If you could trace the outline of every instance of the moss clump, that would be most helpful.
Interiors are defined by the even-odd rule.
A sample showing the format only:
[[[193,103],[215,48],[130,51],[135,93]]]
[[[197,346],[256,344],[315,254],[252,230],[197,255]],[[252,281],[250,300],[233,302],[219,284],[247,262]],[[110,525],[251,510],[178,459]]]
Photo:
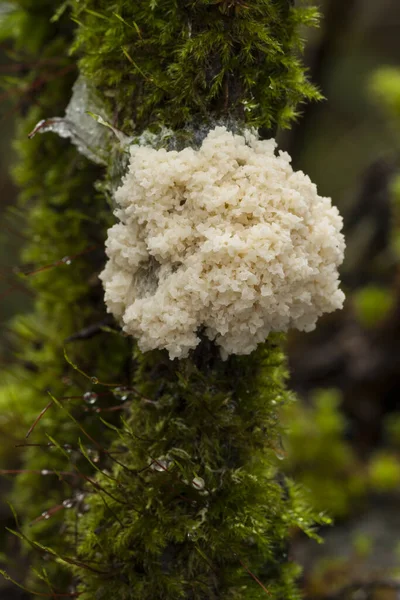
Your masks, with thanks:
[[[265,589],[250,576],[249,569],[276,600],[299,598],[294,581],[298,568],[287,560],[287,542],[290,528],[298,526],[306,529],[311,526],[312,518],[297,489],[290,482],[277,479],[274,457],[279,445],[279,426],[275,408],[288,399],[283,383],[282,357],[280,349],[271,342],[253,354],[252,359],[232,357],[226,364],[217,359],[210,366],[201,368],[191,360],[169,362],[166,353],[149,353],[141,358],[135,384],[143,399],[135,403],[113,450],[122,450],[111,472],[98,478],[103,489],[86,497],[92,509],[79,522],[79,559],[98,565],[96,573],[78,571],[81,581],[78,590],[84,600],[110,598],[147,600],[189,598],[194,599],[265,598]]]
[[[372,94],[379,106],[384,108],[388,116],[398,128],[400,123],[400,69],[393,67],[383,67],[377,70],[371,80],[370,86]]]
[[[369,466],[369,474],[371,485],[376,491],[381,492],[398,490],[400,482],[400,464],[398,458],[387,452],[381,452],[374,455],[371,460]]]
[[[270,130],[278,125],[287,127],[296,116],[299,103],[321,97],[308,81],[297,53],[304,45],[300,32],[300,25],[316,25],[317,10],[306,6],[294,8],[290,0],[188,0],[182,3],[171,0],[121,0],[111,3],[106,0],[71,0],[74,17],[79,23],[74,49],[78,53],[80,70],[108,97],[111,111],[120,127],[130,133],[154,126],[164,125],[176,130],[192,122],[205,126],[213,119],[237,119],[257,128]]]
[[[313,398],[309,405],[291,404],[284,408],[283,419],[287,427],[285,441],[287,452],[287,459],[283,464],[286,473],[300,482],[309,493],[309,499],[315,509],[325,511],[331,516],[342,518],[358,508],[368,489],[365,467],[345,438],[346,422],[340,411],[341,395],[337,390],[320,390]]]
[[[395,306],[395,297],[393,291],[378,285],[368,285],[355,293],[353,299],[353,304],[356,316],[361,324],[367,328],[371,328],[379,326],[388,316]]]
[[[112,216],[104,196],[95,193],[93,187],[101,172],[78,154],[68,143],[51,134],[28,140],[27,135],[40,119],[64,112],[77,72],[74,62],[66,57],[72,39],[73,23],[66,17],[55,24],[51,22],[55,2],[39,0],[15,1],[15,10],[9,13],[0,24],[0,36],[4,39],[13,38],[14,59],[23,67],[27,62],[26,75],[17,79],[4,78],[1,83],[12,97],[17,96],[17,106],[22,114],[17,120],[17,164],[14,171],[15,179],[21,190],[18,202],[18,212],[22,228],[26,230],[29,241],[24,248],[20,270],[15,276],[35,295],[34,313],[18,317],[12,325],[8,338],[9,347],[14,353],[14,365],[0,375],[0,412],[6,415],[1,425],[13,438],[5,444],[12,449],[12,461],[5,452],[0,465],[2,469],[18,468],[24,471],[15,478],[11,500],[27,526],[44,512],[75,496],[84,485],[80,477],[56,477],[65,465],[53,448],[47,447],[49,436],[71,447],[71,461],[88,472],[79,453],[78,436],[68,417],[54,406],[50,408],[29,439],[25,441],[25,434],[49,401],[48,390],[58,397],[73,397],[66,401],[74,413],[92,433],[101,430],[106,445],[107,432],[92,411],[85,413],[84,393],[95,385],[77,379],[76,374],[64,359],[64,346],[70,336],[106,319],[101,287],[96,276],[104,263],[103,240]],[[127,382],[126,363],[131,351],[127,339],[101,331],[95,338],[67,343],[69,355],[100,379]],[[29,528],[29,536],[62,550],[62,510],[54,516]],[[17,443],[40,444],[15,451]],[[108,405],[111,395],[99,400],[98,405]],[[40,475],[42,471],[53,471],[48,475]],[[103,350],[106,345],[110,354],[105,355]]]

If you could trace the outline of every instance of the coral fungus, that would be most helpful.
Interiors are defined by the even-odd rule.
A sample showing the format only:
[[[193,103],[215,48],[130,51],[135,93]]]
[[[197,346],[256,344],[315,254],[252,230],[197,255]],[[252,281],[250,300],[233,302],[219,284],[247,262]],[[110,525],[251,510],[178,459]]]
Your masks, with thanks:
[[[223,127],[215,127],[207,136],[198,150],[189,147],[179,152],[138,145],[132,145],[129,170],[115,196],[118,207],[115,212],[120,221],[109,230],[107,244],[108,263],[101,275],[108,309],[123,322],[124,330],[137,338],[142,351],[165,347],[172,358],[183,358],[199,343],[198,331],[202,329],[220,347],[223,358],[231,354],[248,354],[273,331],[284,331],[291,327],[306,331],[313,329],[319,316],[342,306],[344,296],[339,287],[337,267],[343,261],[344,239],[341,233],[342,220],[330,199],[319,196],[315,186],[303,172],[293,172],[288,153],[275,154],[275,140],[262,141],[247,129],[243,135],[235,135]]]

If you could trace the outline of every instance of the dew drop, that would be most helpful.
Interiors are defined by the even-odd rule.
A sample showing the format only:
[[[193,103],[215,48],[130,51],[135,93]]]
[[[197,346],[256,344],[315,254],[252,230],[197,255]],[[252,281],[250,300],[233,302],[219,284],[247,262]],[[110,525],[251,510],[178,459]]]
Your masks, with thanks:
[[[73,500],[71,499],[67,499],[62,502],[64,503],[62,503],[65,508],[72,508],[74,504]]]
[[[61,262],[67,265],[71,265],[72,261],[72,259],[68,256],[66,256],[61,259]]]
[[[283,442],[281,437],[279,437],[278,441],[278,445],[273,448],[275,456],[276,456],[278,460],[284,460],[287,456],[287,454],[283,445]]]
[[[91,405],[95,404],[98,398],[98,394],[94,392],[86,392],[83,397],[86,403]]]
[[[98,378],[94,376],[90,378],[92,379],[91,380],[92,384],[98,384],[99,382]]]
[[[171,464],[169,460],[163,459],[157,459],[157,461],[154,461],[151,466],[151,469],[159,472],[163,472],[167,471],[170,464]]]
[[[91,459],[93,463],[98,463],[100,459],[99,453],[95,451],[93,451],[89,454],[91,454]]]
[[[201,490],[204,489],[205,485],[205,481],[203,479],[199,477],[195,477],[192,481],[192,486],[197,489]]]
[[[277,459],[280,460],[284,460],[286,457],[284,453],[282,452],[277,451],[275,450],[274,452]]]
[[[47,475],[51,474],[51,471],[44,469],[42,471],[41,469],[41,474],[43,475]]]
[[[116,387],[115,389],[114,387],[113,393],[116,398],[122,402],[125,402],[129,397],[129,393],[126,387]]]
[[[44,512],[43,512],[41,516],[45,519],[48,520],[50,518],[50,514],[46,511]]]

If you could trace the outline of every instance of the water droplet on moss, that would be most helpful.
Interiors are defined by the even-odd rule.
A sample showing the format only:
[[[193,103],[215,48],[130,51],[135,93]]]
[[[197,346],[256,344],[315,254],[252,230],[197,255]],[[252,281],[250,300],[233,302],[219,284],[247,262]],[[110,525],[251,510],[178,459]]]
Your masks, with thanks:
[[[122,402],[125,402],[129,397],[129,389],[128,391],[126,387],[118,387],[114,388],[113,393],[116,398]]]
[[[94,392],[86,392],[83,397],[86,403],[92,405],[96,403],[98,398],[98,394]]]
[[[125,387],[115,387],[113,391],[114,396],[121,402],[126,402],[128,399],[130,394],[129,390]]]
[[[90,378],[92,379],[91,380],[92,384],[98,384],[99,382],[98,378],[94,376]]]
[[[97,451],[93,451],[93,449],[90,453],[91,459],[93,463],[98,463],[100,459],[99,453]]]
[[[274,447],[274,451],[275,455],[278,459],[279,460],[283,460],[286,458],[287,454],[284,448],[283,443],[281,438],[279,438],[278,442],[278,446]]]
[[[151,464],[151,469],[160,472],[166,472],[171,462],[163,458],[159,458],[161,459],[157,459],[157,461],[153,461],[152,466]]]
[[[200,490],[204,489],[205,485],[205,481],[201,478],[199,477],[195,477],[192,482],[192,486],[195,488]]]

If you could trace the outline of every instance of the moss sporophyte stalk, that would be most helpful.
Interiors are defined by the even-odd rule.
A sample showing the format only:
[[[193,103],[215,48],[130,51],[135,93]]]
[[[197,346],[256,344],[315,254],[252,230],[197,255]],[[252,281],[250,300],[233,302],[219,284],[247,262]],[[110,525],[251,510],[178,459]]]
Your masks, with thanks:
[[[292,123],[302,102],[319,98],[299,59],[301,25],[316,25],[317,13],[313,7],[294,7],[289,0],[138,0],[70,0],[57,5],[51,0],[15,0],[1,19],[1,37],[11,43],[16,59],[31,66],[18,84],[25,95],[17,130],[15,178],[21,190],[19,201],[30,237],[22,256],[35,302],[32,314],[18,317],[12,325],[15,363],[0,391],[0,400],[20,442],[30,432],[19,457],[13,460],[17,472],[10,498],[17,518],[17,533],[33,569],[12,578],[32,594],[94,600],[259,599],[292,600],[301,596],[295,582],[300,570],[288,557],[290,533],[296,526],[312,535],[317,521],[300,488],[279,471],[281,425],[278,416],[279,407],[293,399],[285,387],[285,369],[279,332],[293,323],[307,329],[324,310],[332,310],[341,303],[336,270],[344,252],[339,217],[327,199],[321,199],[307,177],[293,173],[286,157],[275,157],[272,142],[260,141]],[[153,294],[175,273],[177,277],[190,267],[193,228],[207,239],[212,269],[216,269],[214,236],[199,229],[195,198],[206,196],[198,169],[176,167],[183,154],[198,162],[202,147],[226,135],[226,148],[236,144],[235,167],[230,174],[217,172],[221,147],[215,151],[215,187],[236,184],[235,206],[223,195],[221,207],[203,205],[209,231],[229,217],[234,230],[225,237],[221,270],[231,270],[222,311],[203,313],[225,294],[214,287],[223,283],[205,273],[192,283],[204,283],[195,300],[205,307],[195,314],[177,302],[171,318],[159,303],[160,330],[144,318]],[[274,276],[265,282],[271,323],[253,299],[262,293],[256,283],[242,284],[263,271],[254,243],[238,235],[258,227],[257,219],[269,228]],[[118,282],[105,275],[107,230],[116,231],[114,209],[120,219],[131,218],[129,239],[109,233],[108,253],[115,266],[128,273],[134,260],[136,272],[118,297]],[[167,160],[163,184],[183,206],[151,216],[149,198],[155,205],[165,197],[155,186],[159,156]],[[129,312],[135,294],[141,294],[144,314],[123,319],[126,331],[107,313],[99,275],[102,271],[109,305],[116,316]],[[270,226],[274,197],[283,180],[292,197],[276,231]],[[139,188],[132,195],[125,175],[130,164],[147,153],[153,164],[142,164]],[[168,225],[189,209],[193,210],[186,237],[167,240]],[[254,156],[265,151],[277,181],[254,185],[264,175]],[[239,332],[229,314],[233,292],[242,309]],[[287,290],[279,286],[279,268],[290,270]],[[234,256],[248,260],[246,280],[242,266],[232,271]],[[297,248],[299,265],[285,262],[288,250]],[[16,416],[12,411],[11,394],[23,408]],[[178,259],[170,253],[169,243],[180,247]],[[302,224],[310,231],[308,250]],[[333,233],[326,246],[326,231]]]

